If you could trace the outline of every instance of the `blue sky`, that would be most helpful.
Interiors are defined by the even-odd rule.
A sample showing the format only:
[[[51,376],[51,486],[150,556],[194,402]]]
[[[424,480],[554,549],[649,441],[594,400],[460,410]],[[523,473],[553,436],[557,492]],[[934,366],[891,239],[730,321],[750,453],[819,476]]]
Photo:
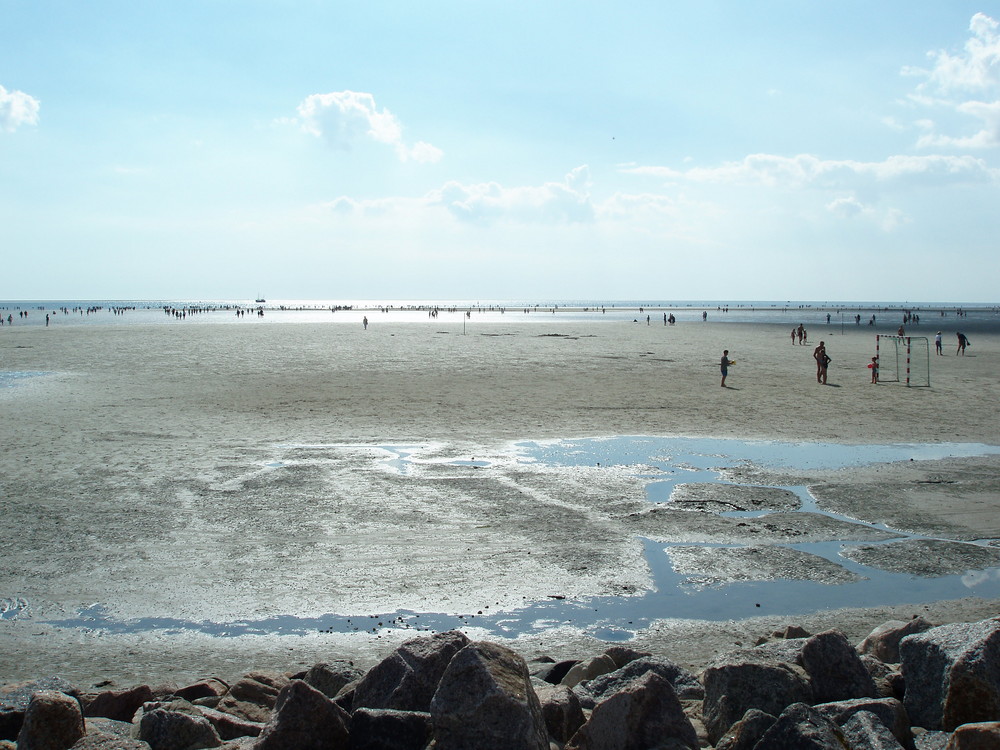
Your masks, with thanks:
[[[577,2],[325,2],[321,0],[172,0],[168,2],[0,0],[0,299],[203,298],[318,298],[854,300],[996,302],[1000,266],[1000,3],[741,1]]]

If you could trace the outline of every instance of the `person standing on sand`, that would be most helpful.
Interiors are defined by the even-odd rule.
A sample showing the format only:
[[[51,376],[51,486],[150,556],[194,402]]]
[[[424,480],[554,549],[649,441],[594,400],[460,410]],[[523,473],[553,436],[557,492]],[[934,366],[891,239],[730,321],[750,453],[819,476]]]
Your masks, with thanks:
[[[938,331],[935,337],[935,344],[936,354],[943,356],[942,347],[942,332]]]
[[[722,377],[721,382],[721,387],[726,387],[726,380],[728,373],[728,368],[732,363],[728,356],[729,350],[724,350],[723,354],[720,361],[720,368]]]
[[[958,346],[956,353],[956,357],[960,354],[964,357],[966,346],[970,343],[968,338],[965,334],[961,332],[957,332]]]
[[[363,326],[366,331],[368,326],[368,321],[367,316],[364,316],[363,319]]]
[[[826,353],[825,345],[825,341],[820,341],[819,345],[814,350],[813,356],[817,364],[817,382],[826,384],[827,372],[828,364],[830,360]]]
[[[871,384],[878,384],[878,369],[879,365],[877,356],[873,356],[871,362],[868,366],[871,370]]]

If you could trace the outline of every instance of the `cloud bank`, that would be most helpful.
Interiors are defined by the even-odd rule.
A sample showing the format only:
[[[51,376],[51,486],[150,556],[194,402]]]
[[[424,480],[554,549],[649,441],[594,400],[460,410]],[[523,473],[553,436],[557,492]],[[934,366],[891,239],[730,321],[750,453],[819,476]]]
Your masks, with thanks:
[[[401,160],[425,163],[438,161],[444,155],[441,150],[427,142],[418,142],[410,146],[403,141],[403,127],[397,117],[385,108],[378,110],[373,94],[346,90],[308,96],[298,107],[298,118],[304,131],[325,140],[331,147],[340,150],[350,150],[359,142],[372,141],[392,146]]]
[[[946,112],[961,115],[963,120],[970,118],[977,123],[978,130],[970,135],[955,136],[940,132],[936,122],[924,122],[925,128],[930,131],[919,139],[918,145],[922,147],[947,147],[971,149],[995,148],[1000,145],[1000,26],[997,21],[982,13],[977,13],[970,21],[970,37],[959,54],[951,54],[943,50],[928,53],[933,64],[930,69],[908,67],[903,69],[904,74],[925,78],[911,97],[911,101],[921,107],[941,109]]]
[[[39,101],[33,97],[21,91],[8,91],[4,86],[0,85],[0,130],[12,132],[22,125],[33,125],[37,124],[40,105]]]

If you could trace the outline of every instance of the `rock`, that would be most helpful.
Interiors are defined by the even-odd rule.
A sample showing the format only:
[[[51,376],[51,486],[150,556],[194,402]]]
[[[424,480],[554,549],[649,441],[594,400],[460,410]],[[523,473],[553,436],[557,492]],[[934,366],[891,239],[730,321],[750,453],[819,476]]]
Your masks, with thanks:
[[[346,686],[361,679],[365,674],[362,670],[354,666],[351,662],[339,660],[331,663],[317,663],[309,669],[303,678],[306,683],[312,686],[329,698],[336,698],[339,692]]]
[[[504,646],[485,642],[476,642],[468,645],[454,656],[441,679],[430,706],[434,727],[435,750],[478,750],[482,748],[516,748],[526,750],[548,750],[549,745],[540,704],[532,687],[526,663],[519,655]]]
[[[93,732],[86,735],[71,746],[70,750],[150,750],[149,744],[140,740],[99,732]]]
[[[178,699],[167,703],[147,704],[143,709],[137,725],[133,731],[134,737],[148,743],[152,750],[194,750],[198,748],[213,748],[221,745],[221,739],[209,721],[200,713],[199,709],[183,699]]]
[[[275,705],[279,692],[290,683],[289,679],[283,674],[271,672],[251,672],[239,679],[215,706],[217,710],[235,715],[248,720],[262,723],[267,722]]]
[[[254,750],[348,750],[350,715],[318,690],[301,680],[293,680],[280,691],[272,716],[253,746]]]
[[[615,671],[618,667],[610,656],[603,654],[583,661],[573,666],[563,678],[560,684],[570,687],[574,687],[584,681]]]
[[[74,697],[79,697],[79,691],[70,683],[58,677],[50,677],[37,680],[6,685],[0,688],[0,740],[16,740],[24,718],[24,714],[30,702],[32,696],[35,692],[47,690],[55,690]]]
[[[951,737],[946,750],[995,750],[1000,747],[1000,722],[993,721],[989,722],[967,723],[956,728]]]
[[[431,713],[382,709],[358,708],[351,716],[350,734],[351,750],[424,750],[431,738],[432,732]]]
[[[839,726],[844,726],[854,714],[863,711],[876,716],[893,735],[900,744],[908,748],[913,748],[913,738],[907,714],[903,705],[897,698],[881,698],[879,699],[858,699],[821,704],[814,706],[816,710]]]
[[[654,655],[649,652],[645,652],[637,651],[624,645],[615,645],[610,647],[605,651],[605,655],[609,656],[614,662],[617,668],[621,668],[630,662],[640,658],[650,657]]]
[[[559,685],[571,668],[580,662],[577,660],[567,660],[558,662],[541,664],[535,669],[530,670],[532,675],[551,684]]]
[[[192,702],[199,699],[224,696],[229,690],[230,686],[222,680],[217,678],[207,678],[175,690],[174,694],[179,697]]]
[[[209,707],[199,706],[198,710],[212,725],[222,740],[231,740],[243,737],[258,737],[265,726],[263,722],[255,722],[233,714],[223,712]]]
[[[897,738],[885,725],[880,718],[867,711],[859,711],[852,716],[840,727],[850,747],[859,750],[904,750],[904,747]]]
[[[699,700],[704,698],[704,690],[695,675],[664,658],[652,657],[642,657],[628,663],[623,667],[612,672],[581,683],[574,688],[584,708],[592,708],[599,702],[624,688],[647,672],[654,672],[668,681],[681,700],[692,699]]]
[[[75,698],[56,690],[42,690],[34,693],[27,707],[17,741],[18,750],[65,750],[85,735],[84,721],[79,701]]]
[[[858,645],[857,650],[862,654],[868,654],[886,663],[896,663],[900,662],[899,649],[899,643],[902,638],[912,634],[923,632],[931,628],[932,624],[922,617],[918,616],[906,621],[889,621],[877,627]]]
[[[539,700],[545,725],[549,736],[561,744],[566,743],[584,723],[586,719],[579,699],[574,691],[563,685],[550,685],[546,683],[543,687],[536,688],[536,694]]]
[[[704,722],[710,739],[714,744],[749,710],[755,708],[763,712],[777,716],[788,706],[798,702],[807,703],[811,701],[812,693],[807,677],[801,667],[781,660],[755,647],[738,651],[722,657],[702,672],[701,679],[705,689],[704,708]]]
[[[808,638],[811,634],[803,628],[797,625],[787,625],[784,630],[774,631],[771,634],[771,638],[782,639],[799,639]]]
[[[849,747],[842,730],[805,703],[794,703],[784,710],[761,738],[756,747],[765,750],[844,750]]]
[[[876,697],[878,693],[874,681],[855,650],[841,631],[829,630],[806,639],[801,652],[801,663],[809,676],[813,694],[813,703],[820,703],[866,697]]]
[[[904,682],[901,674],[898,670],[898,665],[889,665],[868,654],[861,654],[860,660],[871,677],[876,687],[878,697],[892,697],[902,700],[904,691],[903,686]]]
[[[951,737],[951,733],[942,732],[934,730],[926,731],[917,731],[922,728],[914,728],[914,742],[916,750],[946,750],[947,745]]]
[[[132,723],[99,717],[84,717],[85,731],[87,735],[99,733],[109,735],[125,738],[131,737]]]
[[[754,709],[749,709],[741,720],[734,724],[715,746],[715,750],[754,750],[760,739],[776,720],[776,716]]]
[[[698,739],[694,728],[685,714],[676,694],[668,681],[653,672],[648,672],[622,690],[598,704],[587,721],[566,745],[566,750],[641,750],[658,747],[671,740],[677,746],[698,749]]]
[[[151,688],[147,685],[141,685],[129,689],[117,691],[106,691],[98,694],[87,702],[84,711],[84,715],[90,717],[102,717],[122,721],[130,722],[139,708],[145,703],[153,701],[154,697]]]
[[[469,644],[469,638],[459,631],[448,631],[428,637],[415,639],[405,642],[391,654],[369,671],[355,687],[353,707],[384,708],[414,711],[428,711],[432,697],[453,656]]]
[[[945,625],[905,637],[900,641],[899,648],[906,685],[904,704],[913,724],[930,729],[953,730],[961,724],[995,720],[1000,714],[1000,617],[979,622]]]

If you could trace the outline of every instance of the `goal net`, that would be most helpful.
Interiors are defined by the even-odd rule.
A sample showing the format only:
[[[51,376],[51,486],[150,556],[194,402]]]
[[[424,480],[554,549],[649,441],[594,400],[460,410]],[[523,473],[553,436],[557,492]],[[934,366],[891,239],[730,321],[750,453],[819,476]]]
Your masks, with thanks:
[[[930,386],[929,367],[929,341],[927,337],[918,337],[876,334],[876,355],[879,360],[879,382],[901,382],[908,386]]]

